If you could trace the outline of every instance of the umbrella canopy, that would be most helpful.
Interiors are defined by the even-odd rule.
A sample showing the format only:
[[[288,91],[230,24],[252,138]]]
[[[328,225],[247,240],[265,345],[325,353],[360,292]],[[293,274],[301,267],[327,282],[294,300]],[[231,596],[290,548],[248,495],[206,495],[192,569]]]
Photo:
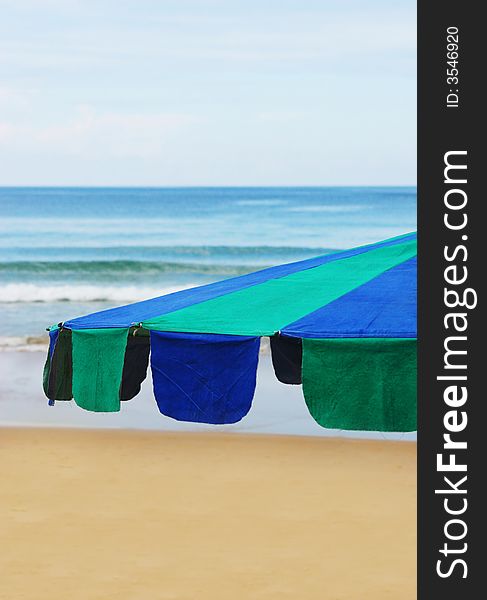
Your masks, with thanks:
[[[412,233],[373,244],[262,270],[254,273],[69,320],[50,329],[50,346],[44,374],[44,390],[51,400],[74,400],[80,407],[94,411],[118,411],[122,401],[135,397],[146,375],[150,356],[155,398],[161,412],[176,419],[210,423],[235,423],[250,410],[255,387],[260,338],[270,336],[273,365],[278,379],[285,383],[302,384],[305,399],[311,414],[320,425],[330,428],[389,431],[411,431],[416,429],[416,234]]]

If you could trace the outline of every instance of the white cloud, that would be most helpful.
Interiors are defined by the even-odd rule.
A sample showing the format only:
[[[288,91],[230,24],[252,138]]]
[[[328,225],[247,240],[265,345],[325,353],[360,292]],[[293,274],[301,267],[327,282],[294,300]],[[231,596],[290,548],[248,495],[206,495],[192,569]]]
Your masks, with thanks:
[[[259,113],[257,117],[260,121],[272,123],[288,123],[291,121],[295,121],[300,120],[307,117],[304,111],[295,111],[275,110],[272,111],[267,111]]]
[[[164,149],[172,139],[200,121],[195,115],[168,113],[145,114],[114,112],[100,112],[89,106],[81,106],[76,110],[76,114],[66,122],[47,125],[0,122],[0,144],[7,145],[11,148],[25,150],[29,152],[36,151],[52,152],[68,155],[99,157],[152,157]]]
[[[416,31],[413,10],[395,10],[371,5],[367,11],[361,10],[333,9],[324,3],[322,9],[313,12],[298,4],[298,10],[266,11],[264,6],[257,15],[251,10],[244,12],[234,11],[223,3],[218,12],[206,13],[192,9],[186,12],[168,9],[161,6],[137,10],[136,4],[132,2],[132,17],[129,21],[130,2],[111,8],[115,11],[110,18],[105,18],[111,2],[66,2],[52,0],[37,16],[40,24],[28,36],[10,36],[7,29],[0,39],[0,63],[29,68],[33,67],[51,69],[69,66],[78,70],[90,65],[95,69],[121,64],[140,63],[142,59],[156,61],[159,65],[176,60],[201,62],[214,61],[220,64],[229,61],[258,63],[263,64],[275,61],[336,61],[341,64],[345,57],[361,57],[379,54],[383,59],[394,53],[407,53],[414,57],[416,46]],[[48,18],[56,19],[63,15],[63,27],[52,27]],[[42,2],[33,2],[34,7],[41,7]],[[66,9],[59,13],[58,3]],[[31,3],[18,2],[25,7]],[[322,64],[328,69],[328,62]]]
[[[30,106],[31,102],[35,95],[35,91],[31,89],[26,90],[13,87],[0,86],[0,108],[2,111],[13,110],[22,110],[27,108]]]
[[[307,3],[297,0],[35,0],[0,0],[0,183],[169,183],[184,184],[253,183],[408,182],[415,167],[415,4],[410,0],[388,3],[384,0],[311,0]]]

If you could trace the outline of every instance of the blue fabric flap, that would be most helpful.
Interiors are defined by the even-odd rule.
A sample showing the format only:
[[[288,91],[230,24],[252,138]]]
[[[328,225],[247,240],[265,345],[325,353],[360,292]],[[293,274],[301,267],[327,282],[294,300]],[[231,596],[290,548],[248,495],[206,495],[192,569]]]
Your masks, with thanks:
[[[180,421],[199,422],[213,424],[226,424],[239,422],[250,410],[255,389],[260,339],[255,337],[169,333],[151,331],[151,364],[155,397],[161,413]]]

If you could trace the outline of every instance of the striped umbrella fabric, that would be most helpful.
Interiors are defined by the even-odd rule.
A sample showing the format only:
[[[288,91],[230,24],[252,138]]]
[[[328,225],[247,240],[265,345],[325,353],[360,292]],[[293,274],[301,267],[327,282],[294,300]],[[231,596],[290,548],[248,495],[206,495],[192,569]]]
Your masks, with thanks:
[[[412,233],[373,244],[262,270],[254,273],[73,319],[50,329],[50,346],[44,372],[44,390],[51,401],[72,399],[84,409],[103,412],[120,411],[121,402],[133,398],[139,391],[150,361],[155,396],[160,412],[179,420],[219,424],[238,422],[250,410],[254,393],[261,337],[270,337],[273,364],[278,380],[290,384],[302,384],[305,400],[313,418],[325,428],[385,431],[412,431],[416,429],[416,282],[417,236]]]

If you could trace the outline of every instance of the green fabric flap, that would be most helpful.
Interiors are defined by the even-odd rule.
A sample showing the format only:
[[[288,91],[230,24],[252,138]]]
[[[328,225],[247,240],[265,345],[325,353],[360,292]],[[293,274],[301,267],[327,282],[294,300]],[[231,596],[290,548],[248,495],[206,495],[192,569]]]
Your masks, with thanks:
[[[417,244],[415,240],[392,246],[384,247],[358,255],[292,274],[197,304],[143,322],[144,327],[151,330],[257,336],[270,336],[296,320],[325,305],[400,263],[405,261],[417,254]]]
[[[417,342],[413,339],[362,339],[333,339],[327,340],[303,339],[303,391],[309,411],[318,424],[329,429],[406,432],[417,430],[417,371],[416,354]]]
[[[96,412],[116,412],[120,410],[120,389],[128,332],[127,328],[108,328],[110,329],[72,330],[73,389],[74,401],[82,408]]]

